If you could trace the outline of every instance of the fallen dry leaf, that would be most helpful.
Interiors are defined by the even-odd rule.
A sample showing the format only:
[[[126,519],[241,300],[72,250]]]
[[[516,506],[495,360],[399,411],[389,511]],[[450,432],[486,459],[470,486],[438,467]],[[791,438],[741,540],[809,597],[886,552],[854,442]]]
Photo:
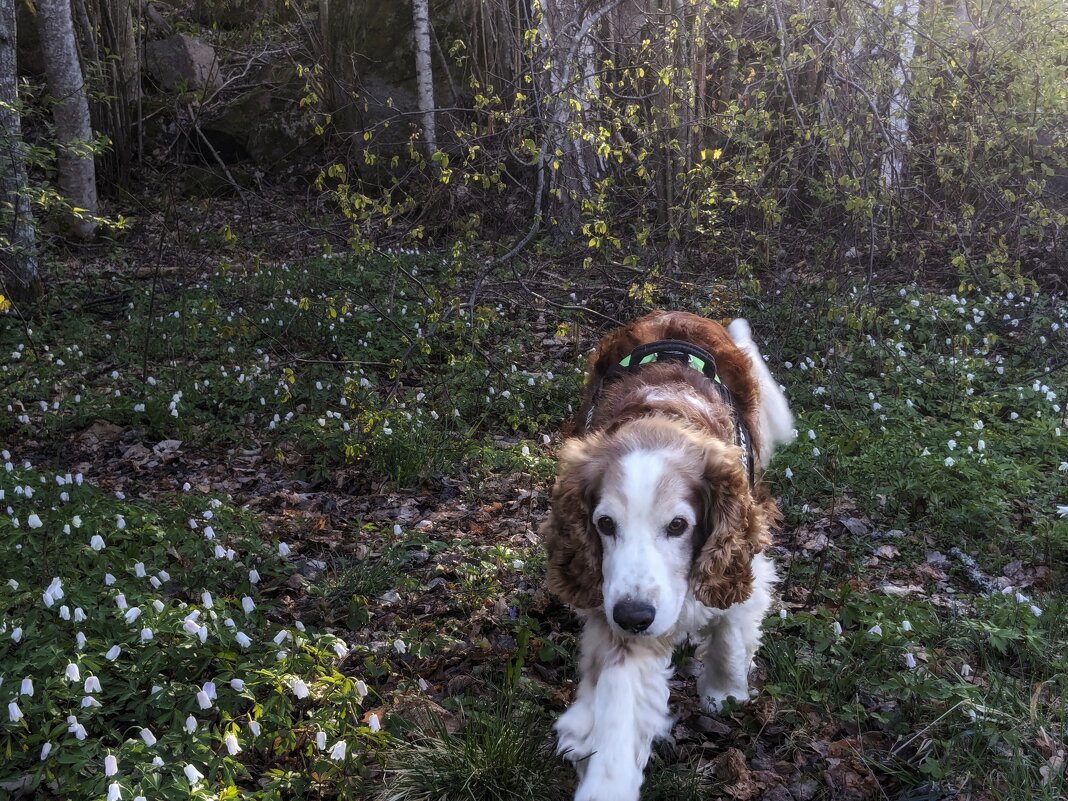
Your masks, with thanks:
[[[892,596],[921,595],[925,594],[923,587],[915,584],[899,585],[888,582],[879,586],[880,591]]]
[[[738,748],[730,748],[715,760],[715,776],[724,783],[723,790],[726,794],[740,801],[746,801],[757,796],[761,789],[748,768],[743,754]]]
[[[832,797],[852,801],[874,798],[882,795],[878,781],[864,762],[853,739],[842,739],[830,744],[823,776],[832,790]]]

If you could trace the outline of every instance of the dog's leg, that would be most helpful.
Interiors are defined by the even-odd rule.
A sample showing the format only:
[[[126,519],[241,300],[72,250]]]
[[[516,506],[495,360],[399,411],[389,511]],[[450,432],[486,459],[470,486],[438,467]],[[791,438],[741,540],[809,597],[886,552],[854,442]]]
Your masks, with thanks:
[[[729,696],[742,703],[749,700],[748,675],[761,640],[763,619],[767,614],[772,602],[771,589],[777,578],[772,560],[762,554],[753,558],[754,585],[751,596],[745,602],[731,606],[725,613],[715,618],[703,631],[703,640],[697,652],[703,664],[703,672],[697,681],[698,696],[708,711],[718,712]]]
[[[645,767],[654,740],[669,734],[671,721],[668,710],[671,647],[653,642],[620,641],[611,634],[603,618],[587,618],[583,633],[582,654],[583,676],[575,702],[556,724],[560,752],[575,763],[580,779],[575,801],[637,801]]]
[[[727,697],[743,703],[748,701],[748,675],[752,659],[746,647],[744,632],[725,616],[711,624],[704,632],[704,639],[698,652],[703,665],[703,672],[696,681],[700,700],[708,711],[719,712]]]

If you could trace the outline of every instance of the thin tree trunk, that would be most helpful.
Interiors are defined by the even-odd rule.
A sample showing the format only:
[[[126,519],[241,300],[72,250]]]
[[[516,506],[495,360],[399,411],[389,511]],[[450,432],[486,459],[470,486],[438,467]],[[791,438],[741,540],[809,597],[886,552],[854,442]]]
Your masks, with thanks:
[[[140,63],[139,44],[134,26],[132,0],[73,0],[75,28],[79,43],[86,84],[98,98],[90,103],[92,129],[110,138],[111,146],[97,157],[97,178],[100,184],[124,185],[128,181],[131,165],[137,154],[136,140],[139,134],[136,113],[140,103]]]
[[[692,144],[690,158],[692,163],[700,162],[700,153],[705,144],[706,116],[707,66],[708,68],[707,33],[705,21],[705,6],[699,3],[694,22],[695,45],[694,49],[693,78],[694,91]]]
[[[98,209],[94,159],[90,146],[93,137],[91,128],[89,106],[75,39],[70,0],[37,0],[37,17],[42,49],[44,53],[48,86],[54,101],[53,112],[56,128],[58,154],[57,159],[60,191],[71,207],[67,220],[71,233],[81,238],[90,238],[95,232]]]
[[[720,87],[720,112],[727,112],[736,93],[735,83],[740,61],[741,37],[746,14],[746,0],[741,0],[736,7],[727,15],[731,17],[731,33],[727,40],[728,50],[727,66],[723,71]]]
[[[881,175],[884,186],[894,188],[900,183],[905,171],[906,154],[909,144],[909,84],[911,80],[911,64],[915,49],[915,30],[919,13],[919,0],[902,0],[894,7],[892,17],[900,26],[900,41],[892,76],[892,87],[889,102],[887,129],[892,140],[892,146],[883,156]]]
[[[547,128],[541,161],[550,153],[551,183],[550,196],[554,198],[556,222],[564,232],[572,233],[578,226],[582,200],[590,196],[602,170],[598,159],[591,146],[581,135],[591,103],[601,96],[596,80],[594,43],[590,37],[595,26],[623,1],[613,0],[592,5],[574,0],[547,0],[541,4],[538,26],[543,49],[543,63],[547,64],[545,94],[547,114],[543,122]]]
[[[413,8],[418,106],[421,114],[427,159],[431,159],[437,150],[437,145],[431,52],[431,41],[428,0],[413,0]]]
[[[34,227],[27,191],[27,178],[17,96],[16,47],[16,18],[14,0],[0,0],[0,292],[17,301],[29,300],[40,295],[43,287],[39,274]]]

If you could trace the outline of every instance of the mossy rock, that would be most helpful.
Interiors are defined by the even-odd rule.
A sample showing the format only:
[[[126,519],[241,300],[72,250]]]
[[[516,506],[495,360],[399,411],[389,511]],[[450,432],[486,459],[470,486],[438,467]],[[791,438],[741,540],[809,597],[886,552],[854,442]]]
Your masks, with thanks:
[[[210,122],[211,129],[228,134],[243,145],[250,157],[261,166],[270,167],[311,158],[321,147],[321,138],[316,134],[313,112],[299,103],[306,92],[305,82],[291,66],[277,66],[263,69],[254,81],[255,87],[230,103],[225,111]]]

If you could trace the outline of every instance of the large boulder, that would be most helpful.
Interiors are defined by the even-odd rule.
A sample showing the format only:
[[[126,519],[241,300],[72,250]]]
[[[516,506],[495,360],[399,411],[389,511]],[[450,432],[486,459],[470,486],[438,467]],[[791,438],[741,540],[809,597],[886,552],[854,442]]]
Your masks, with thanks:
[[[224,135],[241,144],[251,159],[261,166],[268,168],[295,164],[312,157],[322,149],[322,139],[316,132],[314,111],[301,105],[301,100],[307,93],[305,81],[294,68],[286,64],[263,68],[253,73],[250,87],[238,97],[228,101],[223,112],[202,123],[202,128]]]
[[[165,39],[147,42],[145,49],[146,71],[164,91],[188,90],[197,91],[218,88],[221,84],[220,63],[215,49],[208,44],[183,34],[176,34]]]

